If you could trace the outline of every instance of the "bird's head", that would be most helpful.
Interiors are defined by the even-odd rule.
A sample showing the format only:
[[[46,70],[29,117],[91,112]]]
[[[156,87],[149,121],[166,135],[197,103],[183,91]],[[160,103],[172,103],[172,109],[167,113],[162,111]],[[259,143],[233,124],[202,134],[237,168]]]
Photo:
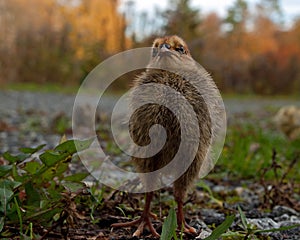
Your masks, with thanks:
[[[165,53],[168,54],[168,52],[172,52],[181,55],[186,55],[191,56],[188,48],[186,42],[185,44],[184,40],[179,37],[175,35],[171,36],[168,36],[160,38],[156,38],[153,43],[152,48],[152,57],[155,57],[159,55],[164,55]]]
[[[192,60],[192,58],[189,50],[187,45],[184,40],[179,37],[175,35],[171,36],[168,36],[160,38],[156,38],[153,43],[152,48],[152,54],[150,62],[150,66],[155,67],[169,67],[171,68],[172,66],[177,67],[183,63],[183,61],[188,61]]]

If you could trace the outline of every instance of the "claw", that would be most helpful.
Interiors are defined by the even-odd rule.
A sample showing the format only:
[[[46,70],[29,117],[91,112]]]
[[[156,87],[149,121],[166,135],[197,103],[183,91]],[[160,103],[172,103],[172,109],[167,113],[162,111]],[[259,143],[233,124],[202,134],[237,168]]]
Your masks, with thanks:
[[[197,233],[196,229],[190,226],[185,222],[184,225],[184,232],[186,233],[194,236],[198,234]]]
[[[197,231],[192,227],[187,224],[184,218],[183,205],[183,203],[181,199],[177,199],[178,206],[177,213],[177,220],[178,228],[180,231],[182,227],[183,231],[183,232],[193,236],[195,236],[197,235]]]
[[[124,223],[115,223],[110,226],[115,227],[127,227],[139,225],[136,231],[134,232],[133,236],[139,237],[142,234],[145,227],[148,227],[150,231],[154,237],[158,237],[160,236],[157,232],[153,226],[151,222],[151,218],[156,219],[157,219],[157,216],[153,213],[150,210],[150,204],[153,194],[151,192],[146,194],[146,202],[144,211],[139,219],[130,222]]]
[[[151,217],[155,216],[156,218],[156,215],[152,213],[147,213],[149,214],[144,214],[138,219],[130,222],[122,223],[115,223],[110,226],[115,227],[127,227],[134,226],[138,224],[138,228],[137,229],[134,233],[133,236],[139,237],[142,234],[145,227],[148,227],[150,231],[154,237],[158,237],[160,236],[155,229],[152,224],[150,218]]]

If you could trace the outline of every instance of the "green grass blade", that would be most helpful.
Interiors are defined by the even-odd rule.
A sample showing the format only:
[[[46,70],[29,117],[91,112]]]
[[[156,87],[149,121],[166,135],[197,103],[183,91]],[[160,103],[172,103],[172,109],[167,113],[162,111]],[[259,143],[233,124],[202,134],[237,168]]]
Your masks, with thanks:
[[[239,205],[238,208],[238,209],[241,219],[242,223],[244,227],[244,230],[248,229],[247,228],[247,222],[246,217],[244,213],[241,209]]]
[[[171,210],[170,208],[169,214],[164,223],[162,229],[162,233],[160,239],[161,240],[171,240],[174,235],[175,234],[176,234],[177,223],[176,214],[175,210],[172,208]]]
[[[262,230],[255,230],[255,233],[262,233],[273,232],[277,232],[281,231],[288,230],[298,227],[300,227],[300,224],[295,224],[297,225],[286,226],[282,226],[284,227],[270,229]]]
[[[203,240],[215,240],[221,237],[222,234],[227,231],[232,224],[235,218],[235,216],[231,215],[233,216],[230,216],[226,217],[225,221],[214,230],[209,237],[208,237]]]
[[[19,230],[20,235],[22,236],[23,232],[23,221],[21,212],[20,207],[16,198],[15,196],[14,198],[14,202],[16,206],[17,213],[19,220],[20,227]]]

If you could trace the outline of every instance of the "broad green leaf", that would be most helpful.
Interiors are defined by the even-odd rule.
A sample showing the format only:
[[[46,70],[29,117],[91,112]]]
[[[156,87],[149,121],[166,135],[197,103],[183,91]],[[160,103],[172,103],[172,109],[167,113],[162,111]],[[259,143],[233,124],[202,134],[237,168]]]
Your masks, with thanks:
[[[76,146],[77,150],[77,152],[78,152],[88,149],[94,141],[95,139],[94,137],[89,139],[83,140],[75,140],[74,142]]]
[[[10,154],[9,152],[6,152],[2,155],[3,157],[4,158],[11,163],[20,162],[24,161],[27,157],[28,159],[28,154],[23,154],[15,155],[15,156]]]
[[[74,154],[74,153],[82,151],[88,148],[90,148],[89,147],[95,139],[96,138],[90,138],[92,139],[82,140],[69,140],[58,145],[55,149],[55,151],[63,152],[67,152],[70,154]]]
[[[50,167],[53,166],[60,161],[61,161],[71,156],[78,151],[78,152],[86,149],[91,145],[94,140],[94,138],[86,140],[69,140],[58,145],[54,150],[50,150],[45,152],[39,156],[41,160],[45,165]]]
[[[8,188],[12,190],[13,190],[18,187],[22,184],[21,182],[10,180],[6,180],[6,179],[0,182],[0,188]]]
[[[6,217],[0,217],[0,234],[2,231],[4,226],[5,218]]]
[[[64,177],[63,175],[67,170],[68,168],[69,170],[69,165],[67,163],[61,162],[61,163],[52,168],[51,170],[54,176],[56,176],[60,178],[61,177],[65,178]]]
[[[61,200],[61,193],[64,189],[62,185],[62,188],[59,189],[59,192],[57,189],[51,188],[48,189],[49,198],[50,198],[52,202],[59,201]]]
[[[234,221],[235,217],[235,216],[231,215],[233,216],[230,216],[226,217],[225,221],[221,224],[212,232],[210,236],[204,239],[205,240],[215,240],[220,238],[223,233],[227,231]]]
[[[163,240],[171,240],[173,236],[176,231],[177,225],[176,213],[174,209],[170,209],[168,216],[165,221],[162,228],[162,233],[160,239]]]
[[[62,162],[56,166],[51,167],[47,167],[47,169],[40,174],[39,172],[37,175],[41,175],[41,178],[45,181],[50,181],[57,177],[57,180],[64,176],[62,176],[64,172],[68,169],[68,164],[62,163]]]
[[[25,167],[24,170],[25,170],[30,174],[32,175],[38,173],[36,172],[40,169],[41,165],[40,163],[35,161],[30,161],[32,162],[27,162]]]
[[[42,144],[35,148],[20,148],[20,151],[23,153],[28,154],[32,154],[37,152],[43,148],[45,145],[46,147],[46,144]]]
[[[16,164],[13,164],[12,167],[11,175],[15,181],[20,182],[25,182],[27,178],[28,180],[29,176],[30,175],[20,173],[18,170],[18,168]]]
[[[34,219],[38,220],[39,224],[46,226],[45,224],[49,224],[50,221],[53,220],[53,216],[58,213],[61,213],[62,210],[61,207],[54,207],[50,206],[47,208],[45,208],[37,210],[33,212],[27,213],[26,219],[27,218]]]
[[[13,196],[13,191],[9,188],[8,187],[8,186],[4,184],[4,186],[0,188],[0,211],[4,213],[5,216],[6,214],[7,205]]]
[[[37,191],[32,183],[33,182],[29,182],[25,184],[25,190],[27,198],[27,204],[31,206],[34,206],[39,207],[40,205],[40,200],[41,200],[39,192]]]
[[[0,177],[2,177],[6,175],[7,173],[11,171],[12,167],[12,165],[3,165],[5,166],[0,166]]]
[[[40,160],[47,166],[49,167],[53,166],[60,161],[64,160],[65,158],[69,156],[69,154],[63,154],[56,152],[52,150],[48,150],[50,151],[45,151],[44,153],[39,156]]]
[[[78,173],[71,175],[64,178],[65,181],[78,182],[82,181],[83,180],[88,176],[89,176],[89,173]]]

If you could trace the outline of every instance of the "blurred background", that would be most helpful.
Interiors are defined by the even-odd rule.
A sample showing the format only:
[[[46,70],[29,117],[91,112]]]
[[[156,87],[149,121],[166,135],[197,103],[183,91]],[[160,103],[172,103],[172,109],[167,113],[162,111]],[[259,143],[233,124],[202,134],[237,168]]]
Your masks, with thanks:
[[[0,84],[5,88],[18,85],[31,84],[47,86],[67,86],[77,88],[88,73],[99,63],[115,53],[131,48],[151,46],[153,39],[157,36],[172,34],[177,34],[186,40],[191,50],[193,57],[211,73],[222,93],[228,93],[272,95],[298,95],[300,88],[300,5],[297,0],[238,0],[216,1],[190,0],[161,0],[157,1],[121,0],[0,0]],[[125,83],[115,84],[116,90],[122,90],[131,79],[125,79]]]

